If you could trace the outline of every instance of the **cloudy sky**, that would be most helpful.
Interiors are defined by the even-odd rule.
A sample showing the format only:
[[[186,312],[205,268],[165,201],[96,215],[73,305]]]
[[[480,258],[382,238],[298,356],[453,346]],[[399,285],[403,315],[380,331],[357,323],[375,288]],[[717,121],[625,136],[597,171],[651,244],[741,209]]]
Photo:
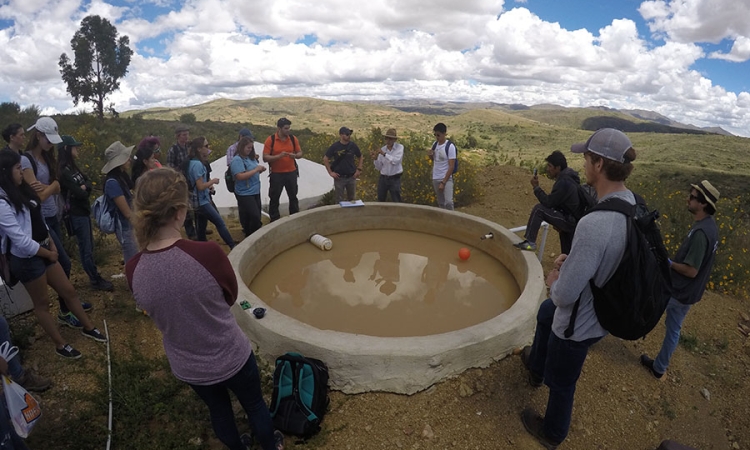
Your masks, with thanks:
[[[750,136],[750,0],[431,0],[314,0],[193,0],[189,1],[157,0],[80,1],[72,0],[0,0],[0,100],[39,105],[46,112],[72,112],[75,108],[59,75],[58,60],[63,51],[71,56],[70,40],[85,15],[97,14],[109,19],[130,41],[135,54],[120,90],[111,97],[119,111],[157,106],[183,106],[220,98],[245,99],[253,97],[310,96],[335,100],[410,98],[532,104],[551,103],[567,106],[602,106],[653,110],[687,124],[722,127],[738,135]]]

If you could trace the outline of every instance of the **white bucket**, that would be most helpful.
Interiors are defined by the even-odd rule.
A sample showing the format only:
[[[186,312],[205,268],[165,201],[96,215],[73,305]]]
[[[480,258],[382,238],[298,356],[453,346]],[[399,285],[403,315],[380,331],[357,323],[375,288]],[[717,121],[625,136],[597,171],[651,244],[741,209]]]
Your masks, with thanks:
[[[322,250],[330,251],[332,248],[332,241],[328,238],[318,234],[315,234],[311,236],[309,241],[314,245]]]

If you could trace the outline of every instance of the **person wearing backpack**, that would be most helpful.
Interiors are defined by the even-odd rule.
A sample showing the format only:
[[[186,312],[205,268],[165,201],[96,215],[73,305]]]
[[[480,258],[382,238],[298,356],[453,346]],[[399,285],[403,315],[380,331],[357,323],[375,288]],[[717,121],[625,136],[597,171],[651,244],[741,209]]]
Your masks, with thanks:
[[[550,193],[546,194],[543,188],[539,186],[539,182],[536,172],[531,179],[534,194],[540,202],[533,207],[529,217],[523,241],[513,245],[521,250],[536,251],[536,241],[541,224],[545,221],[554,227],[560,235],[561,245],[561,253],[569,254],[571,240],[565,239],[565,235],[573,235],[577,221],[575,216],[580,208],[578,189],[580,185],[580,178],[578,172],[567,166],[567,160],[562,152],[555,150],[546,158],[547,165],[546,169],[547,175],[555,181]]]
[[[363,156],[358,146],[351,139],[352,130],[346,127],[340,127],[339,134],[340,139],[329,147],[326,152],[323,159],[323,163],[334,181],[335,199],[337,203],[346,200],[351,202],[355,200],[356,196],[356,182],[363,169]],[[346,190],[346,198],[343,197]]]
[[[227,148],[226,154],[226,158],[227,166],[230,167],[234,158],[238,152],[238,148],[239,144],[243,137],[248,137],[252,141],[254,141],[254,137],[251,131],[248,128],[244,127],[239,131],[238,140]]]
[[[694,219],[693,226],[672,259],[669,263],[672,286],[671,297],[666,309],[666,333],[660,350],[655,360],[644,354],[640,356],[640,363],[647,368],[652,375],[658,379],[662,378],[668,367],[672,355],[678,345],[682,324],[690,308],[701,300],[712,270],[719,241],[718,228],[713,216],[716,212],[716,204],[720,197],[719,191],[706,179],[697,184],[692,184],[687,206]]]
[[[433,162],[432,177],[433,187],[436,195],[436,199],[439,207],[448,210],[454,210],[453,197],[453,192],[454,184],[453,175],[457,168],[457,149],[454,143],[447,139],[447,126],[443,123],[437,123],[433,129],[433,133],[436,140],[432,147],[428,152],[428,155]]]
[[[81,145],[73,136],[62,136],[62,141],[58,146],[58,164],[62,196],[66,199],[66,203],[69,207],[69,219],[70,229],[76,238],[79,249],[80,262],[89,279],[91,287],[97,290],[108,291],[114,291],[113,284],[101,276],[94,260],[93,253],[94,244],[91,221],[91,210],[90,197],[92,189],[92,181],[78,167],[75,160],[78,156],[78,150]]]
[[[298,191],[298,180],[299,172],[296,160],[302,157],[302,151],[299,145],[299,140],[289,132],[292,122],[283,116],[277,122],[277,131],[265,140],[263,152],[263,161],[267,163],[269,168],[269,215],[272,222],[280,218],[279,201],[282,190],[286,190],[289,206],[289,215],[299,212]]]
[[[185,175],[184,168],[189,159],[188,155],[189,151],[188,147],[188,143],[190,135],[189,132],[190,128],[184,125],[178,125],[175,130],[176,142],[171,146],[167,152],[167,166],[171,167]],[[195,212],[189,209],[184,225],[186,233],[189,239],[193,240],[197,239]]]
[[[137,238],[142,250],[126,264],[126,277],[137,304],[147,311],[162,334],[162,343],[172,374],[181,381],[187,383],[208,408],[212,426],[217,438],[229,449],[247,449],[252,441],[249,435],[240,435],[236,425],[234,409],[230,397],[230,390],[236,396],[245,413],[256,440],[263,450],[283,450],[284,436],[274,429],[270,413],[261,390],[261,379],[252,345],[231,312],[238,295],[238,281],[226,254],[216,242],[198,242],[182,239],[180,230],[188,210],[188,187],[184,177],[172,170],[162,168],[147,172],[141,177],[134,201],[134,224]],[[165,271],[166,266],[180,269]]]
[[[261,228],[261,204],[260,191],[261,187],[260,174],[266,170],[265,166],[258,164],[254,147],[254,141],[248,137],[242,137],[238,143],[235,155],[230,166],[231,174],[235,181],[234,193],[238,204],[239,219],[244,233],[246,237]]]
[[[116,217],[115,235],[120,245],[125,263],[137,253],[138,249],[133,232],[131,221],[132,216],[133,182],[128,172],[131,166],[131,156],[134,146],[127,147],[119,141],[115,141],[104,152],[106,162],[100,171],[105,174],[104,189],[104,194],[114,206]]]
[[[594,306],[590,279],[597,286],[603,286],[616,271],[625,252],[628,238],[628,218],[617,211],[594,211],[583,217],[576,227],[570,254],[560,254],[546,280],[550,290],[550,298],[541,303],[537,316],[537,324],[532,346],[524,348],[521,358],[529,374],[529,383],[536,388],[545,383],[550,389],[545,415],[540,415],[531,408],[526,408],[521,415],[522,422],[529,433],[548,449],[554,449],[566,439],[570,426],[575,390],[589,347],[608,334],[598,321]],[[632,161],[636,159],[636,153],[626,135],[616,129],[600,129],[587,142],[573,145],[570,151],[584,154],[584,166],[587,182],[595,188],[601,203],[610,199],[620,199],[632,205],[636,203],[634,194],[623,184],[633,169]],[[567,332],[576,303],[580,303],[572,332]]]

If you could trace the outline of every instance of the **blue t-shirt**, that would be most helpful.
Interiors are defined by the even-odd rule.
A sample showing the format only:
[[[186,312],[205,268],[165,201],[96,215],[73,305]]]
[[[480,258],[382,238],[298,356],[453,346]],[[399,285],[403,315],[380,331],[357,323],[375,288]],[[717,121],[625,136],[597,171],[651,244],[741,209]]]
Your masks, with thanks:
[[[242,157],[238,155],[232,159],[231,166],[231,172],[235,180],[235,194],[243,196],[254,195],[260,194],[260,175],[258,172],[248,179],[244,180],[237,180],[236,176],[241,173],[254,170],[258,167],[258,163],[255,159]]]
[[[58,194],[51,195],[41,203],[41,211],[44,218],[53,217],[57,215],[58,211],[56,200]],[[35,174],[36,180],[45,185],[50,185],[50,172],[48,166],[44,161],[40,161],[35,159],[37,169]],[[22,170],[30,169],[34,170],[28,158],[34,158],[31,153],[26,153],[21,158],[21,166]]]
[[[132,195],[130,190],[123,190],[120,184],[116,179],[112,178],[108,178],[105,183],[104,192],[106,196],[110,199],[115,211],[116,211],[119,219],[123,222],[127,222],[127,221],[118,207],[114,203],[114,199],[120,196],[124,196],[128,204],[128,206],[132,208]]]
[[[195,182],[198,178],[202,178],[204,183],[208,183],[207,172],[205,165],[200,160],[194,159],[189,162],[188,170],[189,180],[189,187],[195,190],[198,200],[199,205],[203,205],[210,204],[210,192],[208,188],[201,191],[197,189],[197,186]]]

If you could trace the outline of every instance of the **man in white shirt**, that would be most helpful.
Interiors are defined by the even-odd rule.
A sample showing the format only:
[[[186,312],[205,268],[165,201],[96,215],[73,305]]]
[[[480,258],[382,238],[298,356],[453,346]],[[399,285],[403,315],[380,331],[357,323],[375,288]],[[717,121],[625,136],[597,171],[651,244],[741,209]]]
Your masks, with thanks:
[[[433,129],[436,142],[428,152],[428,155],[433,162],[432,179],[437,201],[439,207],[445,209],[450,210],[454,210],[453,199],[453,175],[456,162],[457,152],[455,144],[446,138],[447,132],[447,126],[443,123],[437,123]]]
[[[378,183],[377,194],[379,202],[386,202],[387,194],[390,193],[392,202],[401,202],[401,178],[403,171],[402,163],[404,152],[404,148],[402,144],[396,142],[398,138],[395,129],[391,128],[383,135],[387,144],[380,148],[376,155],[373,151],[372,155],[375,167],[380,173]]]

